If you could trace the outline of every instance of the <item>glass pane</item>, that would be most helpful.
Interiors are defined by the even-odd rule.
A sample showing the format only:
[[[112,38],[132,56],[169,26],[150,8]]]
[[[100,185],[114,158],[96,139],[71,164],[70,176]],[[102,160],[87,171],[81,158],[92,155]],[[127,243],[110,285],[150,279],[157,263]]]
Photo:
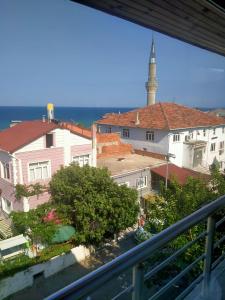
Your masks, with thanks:
[[[42,177],[42,169],[43,168],[40,167],[36,168],[36,178],[34,179],[41,179]]]
[[[35,174],[34,169],[30,169],[30,181],[34,181],[35,179]]]
[[[48,168],[46,165],[45,168],[44,166],[42,170],[43,172],[43,179],[50,177],[48,175]]]

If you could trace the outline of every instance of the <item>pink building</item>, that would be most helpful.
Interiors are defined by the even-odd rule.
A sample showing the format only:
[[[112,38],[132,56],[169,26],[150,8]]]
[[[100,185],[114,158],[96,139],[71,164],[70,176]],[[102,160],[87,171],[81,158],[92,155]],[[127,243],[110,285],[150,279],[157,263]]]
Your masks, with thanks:
[[[96,166],[96,146],[92,139],[92,135],[90,131],[82,129],[76,126],[71,126],[67,123],[61,123],[42,121],[28,121],[22,122],[12,127],[0,132],[0,192],[1,208],[5,213],[9,214],[12,210],[17,211],[27,211],[49,200],[50,195],[46,192],[39,196],[34,196],[27,198],[23,197],[20,201],[15,198],[15,185],[19,183],[28,185],[36,183],[47,184],[55,172],[62,166],[66,166],[75,161],[81,166],[88,164],[92,166]]]

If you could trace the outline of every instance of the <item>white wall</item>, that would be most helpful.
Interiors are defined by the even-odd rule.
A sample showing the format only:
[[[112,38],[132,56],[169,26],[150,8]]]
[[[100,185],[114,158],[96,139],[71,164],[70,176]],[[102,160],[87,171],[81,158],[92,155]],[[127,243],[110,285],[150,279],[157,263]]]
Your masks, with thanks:
[[[143,148],[147,149],[146,151],[163,154],[166,154],[168,151],[168,136],[167,138],[168,132],[166,132],[168,131],[137,128],[122,127],[116,126],[112,126],[112,132],[120,132],[121,136],[122,142],[132,144],[133,148],[143,150]],[[146,132],[148,131],[154,131],[154,141],[150,141],[146,140]],[[122,134],[124,128],[130,129],[129,130],[130,134],[130,138],[124,138]],[[103,125],[101,125],[101,131],[102,133],[107,132],[107,130],[109,126]]]
[[[46,278],[73,264],[80,262],[91,254],[91,250],[83,246],[78,246],[80,247],[73,248],[70,253],[57,256],[44,263],[33,266],[23,271],[17,273],[11,277],[8,277],[0,281],[0,299],[3,299],[25,288],[33,285],[33,276],[39,273],[43,272],[45,278]]]
[[[216,157],[218,161],[223,162],[223,168],[225,168],[225,152],[221,155],[219,155],[219,146],[221,141],[225,141],[225,126],[205,127],[192,128],[188,129],[172,130],[169,132],[161,130],[144,129],[116,126],[100,125],[100,131],[105,133],[110,126],[113,132],[120,132],[122,141],[126,143],[130,143],[135,149],[139,149],[143,150],[144,147],[147,151],[152,152],[163,154],[171,153],[175,155],[175,158],[170,158],[171,162],[181,167],[183,166],[191,168],[193,161],[193,148],[190,148],[190,154],[188,148],[184,142],[185,140],[185,136],[191,133],[193,134],[193,138],[190,140],[195,140],[204,141],[207,143],[205,149],[203,152],[203,160],[202,165],[208,168],[212,164],[215,157]],[[155,138],[154,142],[146,141],[146,130],[152,130],[155,134]],[[130,138],[123,138],[122,134],[123,128],[128,128],[130,132]],[[180,141],[173,142],[173,133],[180,133]],[[214,152],[210,151],[211,143],[216,142],[216,148]],[[207,130],[206,131],[205,137],[203,133],[203,129]],[[214,135],[213,130],[216,127],[216,132]]]

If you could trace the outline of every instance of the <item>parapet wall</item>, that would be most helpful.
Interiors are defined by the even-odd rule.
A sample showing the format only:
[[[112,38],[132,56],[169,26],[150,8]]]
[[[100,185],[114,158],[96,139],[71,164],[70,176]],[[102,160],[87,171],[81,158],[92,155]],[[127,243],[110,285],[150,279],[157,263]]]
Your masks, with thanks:
[[[91,254],[91,250],[83,246],[79,246],[71,249],[70,253],[60,255],[52,258],[47,262],[35,265],[23,271],[17,273],[10,277],[5,278],[0,281],[0,299],[3,299],[19,291],[28,287],[32,286],[34,282],[34,278],[39,275],[44,276],[45,279],[52,275],[76,263],[79,263]]]

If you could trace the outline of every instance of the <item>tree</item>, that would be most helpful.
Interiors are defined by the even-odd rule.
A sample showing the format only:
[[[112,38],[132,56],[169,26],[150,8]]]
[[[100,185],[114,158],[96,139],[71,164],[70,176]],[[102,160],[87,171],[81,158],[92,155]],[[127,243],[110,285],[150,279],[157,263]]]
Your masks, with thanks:
[[[216,168],[211,171],[211,177],[210,181],[189,177],[187,181],[184,185],[180,185],[176,180],[172,180],[166,190],[165,185],[161,184],[161,190],[159,195],[157,195],[150,199],[147,214],[148,221],[147,223],[147,227],[150,232],[157,233],[189,215],[204,205],[214,200],[225,193],[225,178]],[[173,241],[170,246],[173,250],[180,248],[190,241],[193,241],[205,228],[205,224],[199,224],[193,227]],[[184,255],[179,262],[183,263],[188,261],[192,261],[201,253],[204,241],[203,240],[198,243],[196,243],[186,251]]]
[[[118,186],[111,177],[107,169],[102,169],[91,167],[87,165],[82,168],[75,164],[66,167],[62,167],[53,177],[50,183],[49,187],[53,203],[57,205],[62,203],[68,206],[70,211],[70,218],[72,223],[76,230],[76,243],[97,244],[103,239],[131,226],[136,222],[139,209],[137,201],[137,191],[124,186]]]

